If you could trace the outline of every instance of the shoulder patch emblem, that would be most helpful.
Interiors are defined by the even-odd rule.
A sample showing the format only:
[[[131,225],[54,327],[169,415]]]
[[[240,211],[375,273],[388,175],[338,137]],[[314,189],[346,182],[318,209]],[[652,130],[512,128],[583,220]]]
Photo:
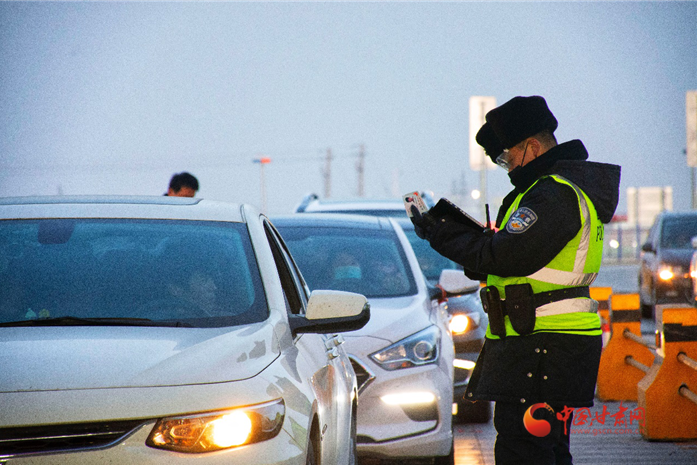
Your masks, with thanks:
[[[526,207],[521,207],[513,213],[506,225],[506,230],[511,233],[517,234],[525,231],[536,222],[538,218],[534,211]]]

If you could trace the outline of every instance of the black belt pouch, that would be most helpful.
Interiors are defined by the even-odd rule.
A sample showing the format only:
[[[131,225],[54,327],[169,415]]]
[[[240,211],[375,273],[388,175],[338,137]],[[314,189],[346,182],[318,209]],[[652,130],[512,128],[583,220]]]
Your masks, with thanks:
[[[509,285],[505,287],[506,297],[506,312],[509,316],[513,328],[519,335],[525,335],[529,334],[534,330],[536,317],[536,308],[534,300],[534,294],[530,284],[524,283],[525,284]]]
[[[504,322],[504,314],[498,290],[495,286],[488,286],[480,289],[480,295],[484,311],[488,314],[490,329],[491,333],[502,338],[506,336],[506,328]]]

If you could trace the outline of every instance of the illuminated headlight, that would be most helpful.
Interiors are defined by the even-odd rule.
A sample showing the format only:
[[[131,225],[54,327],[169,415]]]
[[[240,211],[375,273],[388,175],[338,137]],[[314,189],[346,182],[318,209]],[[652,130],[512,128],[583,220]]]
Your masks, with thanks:
[[[476,313],[472,313],[464,314],[459,313],[454,315],[453,315],[449,323],[449,328],[452,334],[459,335],[457,334],[462,334],[471,329],[478,327],[480,323],[480,315]]]
[[[660,270],[658,275],[661,280],[666,281],[673,279],[674,275],[673,269],[669,268],[664,268]]]
[[[440,331],[436,326],[432,326],[424,330],[414,334],[382,350],[371,355],[371,358],[383,368],[387,370],[393,370],[418,366],[433,363],[438,359],[440,340]]]
[[[268,403],[222,411],[159,419],[150,434],[146,443],[150,447],[158,448],[187,453],[198,453],[214,451],[264,441],[275,437],[281,429],[285,414],[285,405],[282,398]]]

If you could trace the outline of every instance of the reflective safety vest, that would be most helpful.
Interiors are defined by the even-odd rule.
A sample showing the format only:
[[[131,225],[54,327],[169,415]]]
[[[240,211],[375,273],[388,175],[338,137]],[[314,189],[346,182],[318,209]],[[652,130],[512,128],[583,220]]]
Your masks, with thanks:
[[[502,299],[506,299],[505,285],[529,283],[535,293],[544,292],[572,287],[587,286],[592,284],[599,272],[603,251],[603,236],[604,226],[599,219],[594,206],[586,194],[573,183],[559,175],[549,175],[539,179],[523,193],[519,194],[505,214],[502,224],[506,224],[513,213],[519,208],[519,204],[524,195],[541,179],[548,177],[562,184],[570,186],[576,194],[579,204],[581,227],[574,238],[543,268],[528,276],[522,277],[503,277],[488,275],[487,284],[496,286]],[[589,298],[580,297],[549,303],[537,308],[534,332],[544,331],[570,334],[601,335],[600,319],[597,313],[598,302]],[[504,316],[507,336],[518,336],[511,324],[509,316]],[[499,337],[492,334],[488,326],[486,337],[495,339]]]

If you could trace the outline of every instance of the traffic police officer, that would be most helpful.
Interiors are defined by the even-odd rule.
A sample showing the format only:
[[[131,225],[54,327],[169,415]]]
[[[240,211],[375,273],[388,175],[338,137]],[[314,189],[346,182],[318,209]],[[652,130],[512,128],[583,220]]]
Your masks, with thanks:
[[[495,401],[494,425],[498,433],[495,445],[496,464],[572,464],[569,448],[570,408],[592,406],[602,345],[598,303],[589,297],[589,286],[597,276],[602,256],[604,224],[611,220],[618,203],[620,176],[620,166],[587,161],[588,153],[580,140],[573,140],[558,145],[554,135],[558,122],[541,96],[514,98],[487,113],[485,123],[476,138],[489,157],[507,170],[514,188],[505,198],[497,216],[495,232],[478,230],[448,215],[440,216],[433,211],[412,218],[419,236],[428,240],[436,251],[462,265],[468,277],[488,281],[480,296],[490,319],[485,341],[465,395],[470,400]],[[546,421],[551,430],[537,428]]]

